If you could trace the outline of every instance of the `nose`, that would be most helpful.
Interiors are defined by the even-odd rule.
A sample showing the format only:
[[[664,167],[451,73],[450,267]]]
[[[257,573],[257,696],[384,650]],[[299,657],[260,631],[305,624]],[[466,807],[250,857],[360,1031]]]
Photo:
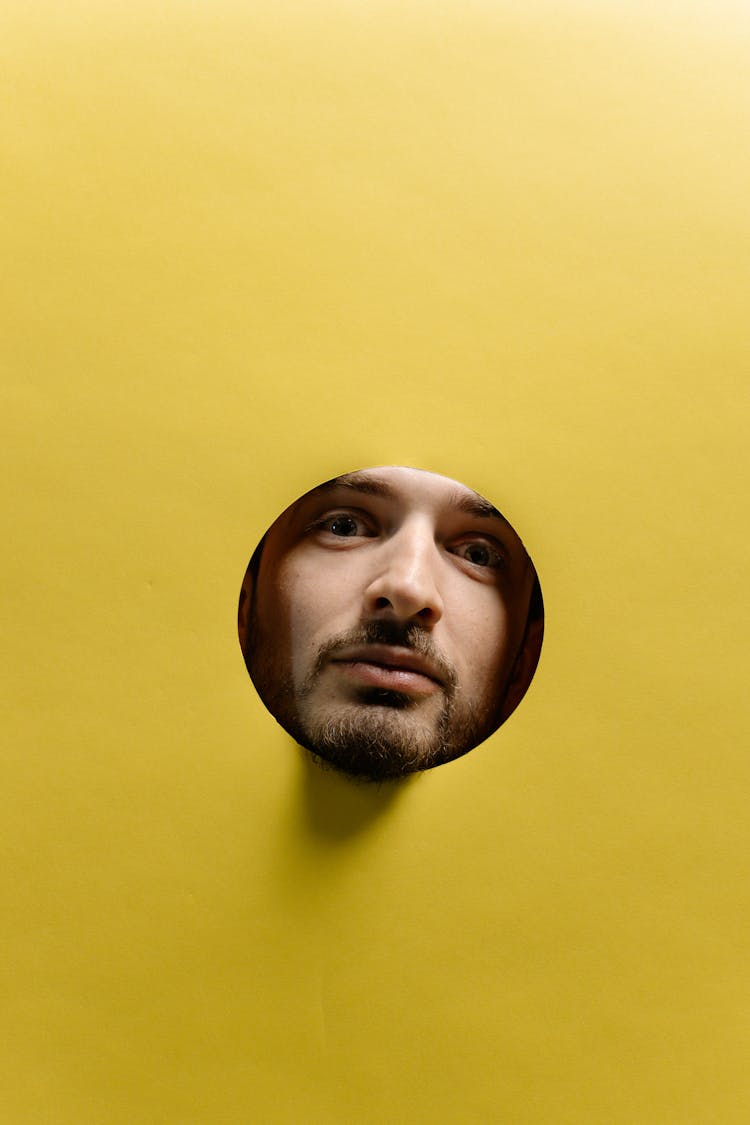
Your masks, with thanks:
[[[415,525],[405,525],[381,546],[374,558],[375,563],[373,575],[365,591],[365,612],[370,617],[390,617],[404,621],[417,620],[425,627],[432,628],[443,615],[443,603],[439,588],[440,556],[433,537],[432,528]]]

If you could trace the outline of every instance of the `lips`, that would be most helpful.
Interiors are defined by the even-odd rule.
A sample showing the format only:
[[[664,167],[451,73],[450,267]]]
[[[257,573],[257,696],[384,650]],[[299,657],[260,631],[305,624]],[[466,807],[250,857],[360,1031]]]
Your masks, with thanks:
[[[428,658],[405,647],[376,644],[341,650],[331,661],[343,674],[361,684],[410,695],[429,695],[444,688],[444,682],[436,666]]]

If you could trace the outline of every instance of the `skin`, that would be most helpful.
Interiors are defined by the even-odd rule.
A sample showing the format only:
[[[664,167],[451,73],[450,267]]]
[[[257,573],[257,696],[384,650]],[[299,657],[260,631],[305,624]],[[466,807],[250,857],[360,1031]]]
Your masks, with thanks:
[[[455,759],[485,739],[515,708],[533,676],[541,644],[542,623],[527,620],[535,572],[519,538],[497,510],[475,492],[448,478],[405,467],[385,467],[349,474],[310,492],[283,513],[265,536],[257,577],[249,567],[243,586],[240,613],[240,640],[252,679],[266,706],[288,732],[317,756],[353,776],[376,780],[401,776]]]

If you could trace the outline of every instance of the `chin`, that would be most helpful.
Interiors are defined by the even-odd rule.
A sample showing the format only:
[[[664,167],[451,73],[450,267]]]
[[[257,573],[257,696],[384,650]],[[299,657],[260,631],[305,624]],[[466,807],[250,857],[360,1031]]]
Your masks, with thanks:
[[[471,724],[458,720],[450,707],[444,706],[438,715],[419,715],[419,705],[404,697],[398,699],[362,704],[350,704],[327,714],[315,716],[290,733],[320,761],[355,778],[377,782],[395,779],[426,770],[459,757],[473,747],[479,740]]]

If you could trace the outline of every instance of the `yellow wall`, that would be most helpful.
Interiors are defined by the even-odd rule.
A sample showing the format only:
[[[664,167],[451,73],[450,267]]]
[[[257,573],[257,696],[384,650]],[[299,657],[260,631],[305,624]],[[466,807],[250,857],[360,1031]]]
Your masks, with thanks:
[[[748,9],[736,3],[317,2],[205,3],[11,3],[2,14],[4,258],[1,483],[11,517],[2,552],[7,705],[2,757],[2,1028],[0,1119],[13,1125],[284,1123],[731,1123],[748,1121],[748,768],[743,736],[746,552],[743,414],[747,383]],[[311,768],[254,697],[235,638],[236,599],[247,559],[262,529],[303,489],[342,470],[391,462],[422,466],[461,479],[498,503],[523,536],[542,577],[548,624],[540,672],[519,711],[481,750],[397,788],[363,789]]]

